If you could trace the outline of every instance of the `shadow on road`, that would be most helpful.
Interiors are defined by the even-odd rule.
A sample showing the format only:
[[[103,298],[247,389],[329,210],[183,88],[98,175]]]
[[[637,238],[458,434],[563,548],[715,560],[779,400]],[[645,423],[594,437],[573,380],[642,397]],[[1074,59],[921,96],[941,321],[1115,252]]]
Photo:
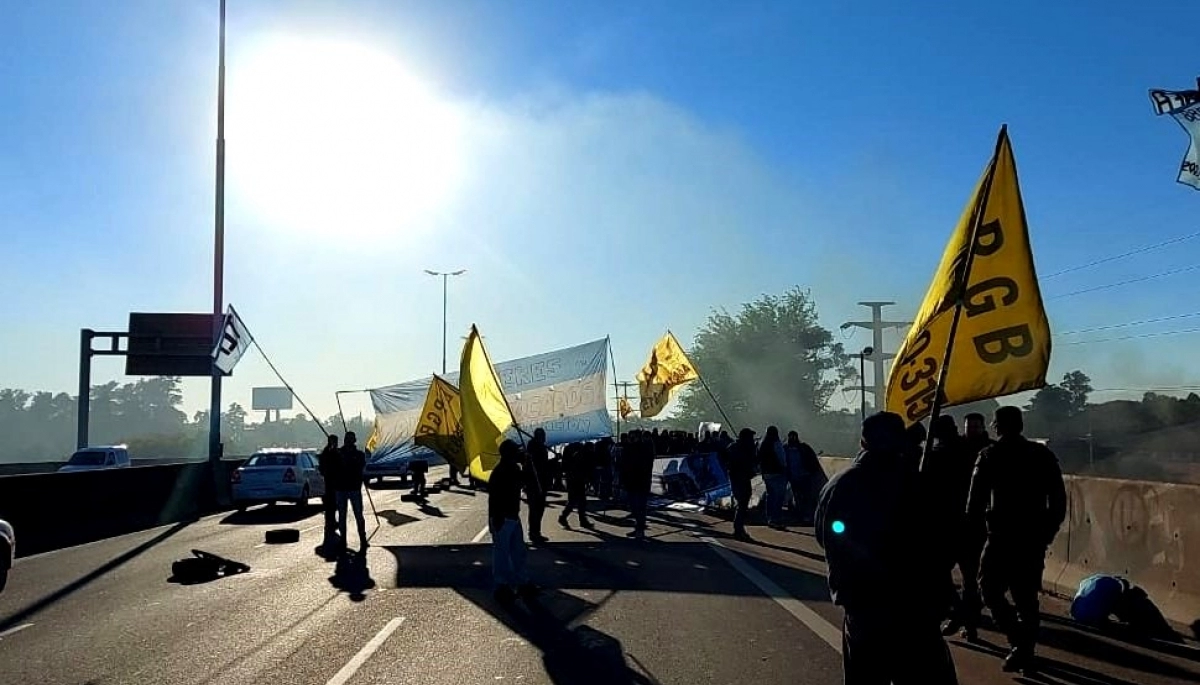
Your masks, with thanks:
[[[364,556],[357,554],[340,556],[337,561],[334,574],[328,579],[331,585],[341,591],[348,593],[351,600],[355,602],[362,602],[366,597],[365,591],[376,587],[376,582],[370,575],[370,571]]]
[[[119,567],[191,525],[195,521],[185,521],[176,524],[159,534],[116,557],[76,580],[34,602],[28,606],[0,620],[0,632],[18,625],[49,606],[83,588],[95,580]]]
[[[391,526],[396,527],[421,520],[416,517],[401,513],[393,509],[389,510],[382,510],[378,512],[379,517],[387,521]]]
[[[1200,682],[1200,675],[1158,658],[1126,647],[1112,640],[1108,640],[1083,632],[1055,625],[1043,625],[1039,635],[1039,643],[1051,648],[1078,655],[1087,659],[1110,664],[1127,669],[1156,674],[1188,682]]]
[[[320,512],[320,508],[308,504],[302,505],[289,504],[282,506],[263,506],[229,514],[219,522],[225,525],[267,525],[295,523]]]

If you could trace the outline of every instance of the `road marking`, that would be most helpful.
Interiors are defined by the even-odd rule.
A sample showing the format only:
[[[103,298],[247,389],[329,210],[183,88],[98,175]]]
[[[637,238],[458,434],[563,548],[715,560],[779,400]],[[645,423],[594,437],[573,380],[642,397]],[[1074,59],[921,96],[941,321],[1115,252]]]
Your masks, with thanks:
[[[719,556],[783,608],[791,614],[840,654],[841,650],[841,631],[802,602],[791,595],[748,563],[737,554],[712,538],[700,537],[704,542],[708,543]]]
[[[482,541],[489,533],[489,529],[486,525],[481,531],[472,538],[471,543],[478,543]]]
[[[347,664],[328,681],[326,685],[344,685],[358,670],[366,661],[404,621],[404,617],[397,617],[388,622]]]
[[[299,533],[302,534],[323,527],[324,523],[322,522],[305,528],[300,530]]]
[[[35,624],[32,623],[28,623],[19,625],[8,630],[0,633],[0,639],[8,637],[14,634],[31,627]]]

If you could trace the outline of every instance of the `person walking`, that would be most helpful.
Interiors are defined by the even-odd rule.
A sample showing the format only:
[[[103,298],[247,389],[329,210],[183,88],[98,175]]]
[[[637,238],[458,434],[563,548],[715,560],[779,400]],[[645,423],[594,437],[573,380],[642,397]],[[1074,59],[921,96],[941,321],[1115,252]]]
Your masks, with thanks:
[[[638,539],[645,538],[648,502],[653,478],[653,467],[655,456],[655,447],[654,438],[648,433],[640,431],[631,436],[631,443],[622,451],[618,467],[621,487],[626,496],[630,512],[634,520],[634,529],[626,536]]]
[[[933,522],[920,519],[925,509],[917,470],[912,467],[903,419],[897,414],[882,411],[867,418],[862,425],[862,451],[848,468],[832,478],[822,490],[816,511],[815,538],[826,554],[828,586],[833,603],[843,608],[842,658],[845,685],[956,685],[957,679],[949,649],[939,629],[946,599],[941,564],[937,556]]]
[[[500,461],[492,471],[488,483],[488,526],[492,541],[492,572],[495,585],[494,597],[502,603],[510,603],[519,596],[529,597],[536,593],[536,587],[530,583],[526,568],[527,551],[520,516],[521,492],[525,483],[522,464],[527,457],[513,440],[505,440],[499,447]]]
[[[356,435],[352,430],[345,434],[339,456],[335,487],[338,515],[338,532],[344,544],[347,539],[347,507],[352,508],[356,521],[360,543],[359,555],[365,555],[369,546],[363,509],[362,488],[364,484],[365,454],[356,444]]]
[[[980,563],[980,589],[997,627],[1007,634],[1011,649],[1004,662],[1005,672],[1036,671],[1035,656],[1036,638],[1040,622],[1039,595],[1046,554],[1067,514],[1065,484],[1057,458],[1048,448],[1023,436],[1023,415],[1017,406],[1003,406],[995,411],[993,425],[998,440],[981,451],[972,479],[967,510],[969,527],[986,529],[986,538]],[[1013,604],[1009,603],[1005,593],[1012,595]]]
[[[780,438],[779,429],[773,425],[768,427],[764,436],[758,447],[758,461],[766,492],[766,517],[768,526],[777,529],[783,529],[783,506],[787,491],[786,452]]]
[[[594,528],[587,516],[587,487],[594,471],[596,447],[593,443],[572,443],[563,452],[563,464],[568,496],[568,501],[558,519],[559,524],[565,528],[569,528],[569,516],[573,511],[577,512],[581,527],[589,529]]]
[[[321,498],[324,521],[324,530],[322,548],[329,549],[342,546],[345,541],[336,539],[337,529],[336,471],[339,464],[339,438],[335,435],[327,435],[327,444],[317,457],[318,471],[322,477],[325,485]]]
[[[969,413],[964,418],[964,433],[959,442],[959,451],[953,462],[951,481],[946,485],[947,491],[960,515],[954,519],[958,527],[952,545],[951,575],[956,564],[962,583],[961,593],[953,590],[950,620],[943,626],[943,634],[948,636],[957,633],[969,642],[978,642],[978,631],[983,605],[978,579],[981,555],[987,528],[982,525],[969,526],[966,511],[974,469],[981,450],[993,443],[987,432],[985,417],[979,413]]]
[[[525,454],[528,463],[523,473],[528,510],[528,533],[531,544],[538,545],[548,543],[549,539],[542,534],[542,521],[547,504],[548,488],[550,484],[549,451],[546,445],[546,434],[543,428],[536,428],[532,439],[528,442]]]
[[[728,447],[726,471],[729,477],[735,509],[733,525],[735,538],[744,541],[752,540],[745,528],[752,494],[752,479],[755,473],[757,454],[755,442],[755,431],[749,428],[744,428],[739,431],[738,440]]]

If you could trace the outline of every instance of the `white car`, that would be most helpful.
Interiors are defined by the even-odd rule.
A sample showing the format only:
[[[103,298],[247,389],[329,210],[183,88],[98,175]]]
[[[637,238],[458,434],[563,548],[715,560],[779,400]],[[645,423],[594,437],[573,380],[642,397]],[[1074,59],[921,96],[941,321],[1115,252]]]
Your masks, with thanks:
[[[0,591],[2,591],[6,585],[8,573],[14,564],[15,556],[15,534],[11,525],[4,520],[0,520]]]
[[[234,505],[239,511],[254,503],[272,504],[278,501],[290,501],[302,505],[307,504],[310,498],[325,495],[325,481],[317,469],[316,453],[311,450],[272,448],[258,451],[233,473],[231,479]]]
[[[123,445],[114,445],[112,446],[96,446],[83,448],[75,452],[70,458],[65,465],[60,468],[58,472],[86,471],[129,467],[131,462],[127,447]]]

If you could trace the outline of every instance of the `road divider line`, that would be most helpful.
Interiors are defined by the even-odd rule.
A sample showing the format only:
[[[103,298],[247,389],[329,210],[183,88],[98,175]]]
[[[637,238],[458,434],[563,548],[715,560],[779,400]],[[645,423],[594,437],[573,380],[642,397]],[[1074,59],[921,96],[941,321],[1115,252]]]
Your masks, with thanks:
[[[33,623],[26,623],[14,627],[10,629],[0,633],[0,640],[33,626]]]
[[[798,599],[794,597],[747,562],[742,557],[719,542],[709,537],[699,537],[705,542],[727,563],[803,624],[840,654],[842,646],[841,641],[841,631]]]
[[[405,617],[397,617],[388,622],[352,659],[328,681],[326,685],[345,685],[358,670],[403,622]]]
[[[299,533],[303,534],[316,529],[324,527],[324,523],[323,522],[305,528],[300,530]]]
[[[478,543],[482,541],[489,533],[489,529],[486,525],[482,530],[473,537],[471,541],[473,543]]]

